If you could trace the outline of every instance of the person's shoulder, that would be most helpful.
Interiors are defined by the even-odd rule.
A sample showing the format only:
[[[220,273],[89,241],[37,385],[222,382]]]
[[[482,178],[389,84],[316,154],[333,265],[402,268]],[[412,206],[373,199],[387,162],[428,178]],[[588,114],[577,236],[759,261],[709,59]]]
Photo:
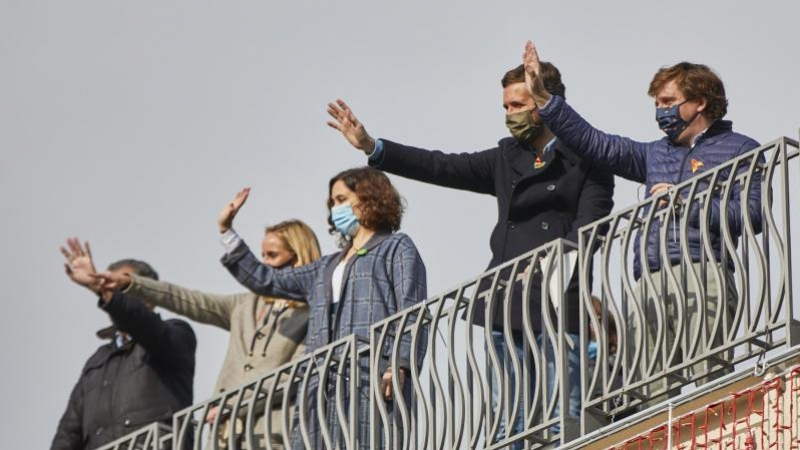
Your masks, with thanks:
[[[95,351],[86,361],[83,368],[84,373],[88,370],[92,368],[97,367],[103,364],[107,361],[109,356],[113,351],[113,345],[110,341],[98,347]]]
[[[409,243],[413,245],[413,241],[410,236],[403,232],[398,231],[394,233],[387,237],[386,241],[392,242],[403,243]]]
[[[518,140],[512,136],[507,136],[500,139],[497,143],[497,147],[489,150],[500,151],[515,150],[521,148]]]
[[[732,129],[732,124],[728,121],[719,121],[725,124],[723,131],[713,136],[709,142],[717,151],[732,154],[740,154],[756,148],[760,146],[759,142],[752,138],[744,134],[737,132]]]
[[[398,231],[389,236],[384,242],[389,247],[395,249],[412,251],[418,253],[417,247],[414,242],[410,236],[402,232]]]
[[[164,322],[168,327],[182,328],[194,335],[193,329],[189,323],[181,319],[174,318],[164,320]]]

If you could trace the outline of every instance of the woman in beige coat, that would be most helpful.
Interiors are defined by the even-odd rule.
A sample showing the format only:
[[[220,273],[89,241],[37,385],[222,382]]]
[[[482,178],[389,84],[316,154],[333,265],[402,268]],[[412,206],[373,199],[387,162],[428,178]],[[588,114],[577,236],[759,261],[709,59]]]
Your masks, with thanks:
[[[305,353],[304,341],[306,336],[309,314],[307,303],[289,300],[262,297],[250,292],[227,295],[211,294],[188,289],[165,282],[152,280],[134,275],[118,277],[106,273],[98,276],[113,288],[121,289],[126,293],[201,323],[217,326],[230,332],[228,350],[215,387],[215,394],[229,391],[255,379]],[[312,230],[304,223],[298,220],[290,220],[267,228],[262,244],[262,262],[274,268],[297,267],[313,262],[321,257],[318,241]],[[228,425],[226,420],[220,428],[219,445],[227,446]],[[280,434],[273,433],[270,440],[273,448],[281,448],[283,444]],[[274,408],[271,415],[274,426],[280,423],[280,408]],[[212,424],[219,410],[213,407],[205,419]],[[263,426],[256,425],[255,432],[260,435]]]

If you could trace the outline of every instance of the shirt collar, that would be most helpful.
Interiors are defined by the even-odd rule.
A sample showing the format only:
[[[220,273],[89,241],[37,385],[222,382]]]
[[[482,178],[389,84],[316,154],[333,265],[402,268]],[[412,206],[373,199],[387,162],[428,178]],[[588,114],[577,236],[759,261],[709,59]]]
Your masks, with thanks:
[[[114,335],[114,341],[116,345],[117,348],[121,348],[131,341],[131,340],[130,336],[124,336],[117,330]]]
[[[550,151],[554,145],[556,141],[556,139],[558,138],[554,137],[544,146],[543,153],[546,153]]]

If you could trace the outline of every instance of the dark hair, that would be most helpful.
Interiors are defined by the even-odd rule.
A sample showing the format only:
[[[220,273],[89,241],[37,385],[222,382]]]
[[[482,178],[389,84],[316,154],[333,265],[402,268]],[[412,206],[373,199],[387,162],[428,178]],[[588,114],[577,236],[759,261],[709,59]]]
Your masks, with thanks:
[[[686,100],[696,100],[705,99],[707,103],[705,113],[714,120],[720,119],[726,115],[728,103],[726,96],[723,81],[708,66],[686,62],[681,62],[669,67],[663,67],[656,72],[649,86],[648,95],[655,98],[665,85],[674,80],[678,88],[683,94]]]
[[[368,167],[361,167],[343,171],[331,178],[329,185],[329,194],[327,204],[329,212],[328,220],[329,230],[332,235],[336,230],[330,213],[333,203],[331,196],[333,185],[341,179],[346,187],[358,196],[361,213],[360,222],[364,227],[381,232],[395,232],[400,228],[404,207],[404,201],[387,176],[381,171]]]
[[[539,75],[541,78],[546,90],[552,95],[557,95],[566,98],[565,92],[566,88],[562,81],[560,71],[551,63],[543,61],[540,64],[540,71]],[[505,88],[512,84],[525,82],[525,71],[523,65],[519,65],[505,74],[501,80],[502,87]]]
[[[123,259],[110,264],[107,269],[109,271],[115,271],[127,267],[133,269],[133,272],[137,275],[155,280],[159,279],[158,273],[147,263],[139,260],[131,259]]]

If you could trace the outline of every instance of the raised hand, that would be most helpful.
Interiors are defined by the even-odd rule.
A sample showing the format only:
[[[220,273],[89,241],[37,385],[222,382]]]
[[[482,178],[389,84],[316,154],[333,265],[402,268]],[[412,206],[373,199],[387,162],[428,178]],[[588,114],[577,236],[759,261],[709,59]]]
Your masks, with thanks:
[[[251,189],[248,187],[237,193],[233,199],[223,207],[218,216],[218,224],[220,233],[224,233],[229,230],[232,226],[233,221],[240,208],[243,206],[248,197]]]
[[[91,290],[96,293],[100,292],[100,282],[95,278],[96,271],[93,262],[90,247],[87,240],[82,248],[80,241],[76,238],[68,238],[65,246],[60,247],[60,251],[67,261],[64,265],[66,273],[72,281]]]
[[[335,103],[332,102],[328,104],[327,112],[331,116],[333,120],[326,122],[329,126],[341,132],[344,138],[352,145],[368,154],[373,152],[375,145],[375,141],[366,131],[363,125],[355,116],[347,104],[342,99],[338,99]]]
[[[529,41],[527,41],[523,55],[523,63],[525,70],[526,85],[530,94],[534,99],[538,107],[542,107],[550,100],[550,95],[547,91],[540,77],[539,77],[541,65],[538,53],[533,43]]]

